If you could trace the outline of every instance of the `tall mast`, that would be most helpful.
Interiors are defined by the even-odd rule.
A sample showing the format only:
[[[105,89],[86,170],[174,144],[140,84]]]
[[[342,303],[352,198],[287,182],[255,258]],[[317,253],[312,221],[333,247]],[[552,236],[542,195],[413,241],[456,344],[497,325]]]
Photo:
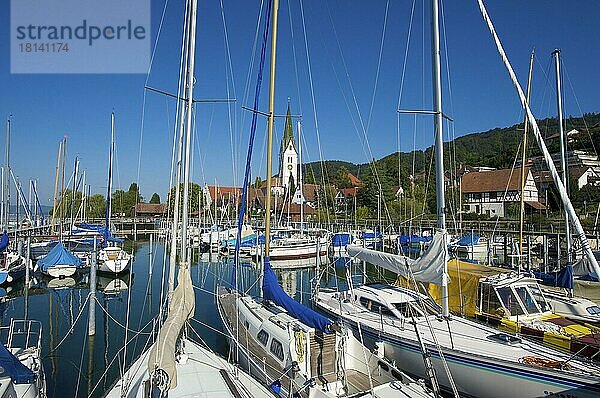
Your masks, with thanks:
[[[5,185],[4,192],[6,201],[4,205],[5,209],[4,216],[5,214],[5,225],[8,229],[10,214],[10,142],[11,124],[10,115],[7,119],[6,144],[5,151],[5,167],[4,172],[6,173],[6,177],[4,180]]]
[[[271,48],[270,71],[269,106],[268,130],[267,145],[267,179],[266,190],[265,229],[265,257],[269,257],[270,235],[271,228],[270,226],[271,218],[270,214],[271,210],[271,192],[272,160],[273,135],[274,115],[275,83],[277,32],[278,8],[279,0],[273,0],[272,21],[272,35]]]
[[[59,176],[60,167],[62,151],[63,140],[60,140],[59,147],[57,157],[57,163],[55,171],[55,183],[54,187],[53,206],[52,216],[51,223],[51,234],[54,234],[54,222],[56,217],[57,205],[57,196]]]
[[[170,256],[168,281],[169,303],[170,303],[174,289],[175,269],[176,265],[177,247],[177,234],[179,223],[179,210],[181,199],[180,185],[181,179],[185,121],[183,110],[179,110],[179,126],[177,150],[175,186],[175,192],[173,212],[173,224],[171,234]],[[189,62],[191,39],[193,33],[195,36],[195,26],[196,6],[197,4],[195,0],[188,0],[186,4],[186,15],[187,19],[184,25],[185,29],[184,38],[185,36],[183,68],[185,72],[182,86],[180,85],[178,91],[185,90],[188,82]],[[192,20],[194,20],[194,32],[192,33]]]
[[[301,123],[299,119],[297,123],[298,129],[298,144],[299,162],[298,183],[298,187],[300,194],[300,220],[301,220],[300,224],[301,234],[305,233],[303,225],[304,221],[304,214],[303,207],[304,203],[303,188],[302,160],[302,146]]]
[[[559,133],[561,154],[562,181],[567,191],[569,187],[567,178],[568,174],[567,172],[566,151],[567,141],[565,138],[562,105],[561,78],[560,71],[560,49],[555,49],[552,53],[555,59],[556,79],[556,83],[557,105],[558,113]],[[567,256],[567,264],[572,264],[571,241],[571,233],[569,223],[569,217],[566,206],[564,204],[565,222],[565,233]]]
[[[434,126],[435,148],[436,172],[436,187],[438,227],[445,236],[445,214],[444,169],[442,107],[440,53],[439,22],[438,16],[439,12],[438,0],[431,0],[431,31],[432,53],[432,73]],[[442,312],[443,316],[449,316],[448,297],[448,289],[447,285],[448,281],[447,258],[448,260],[447,245],[443,245],[444,249],[444,273],[442,283]]]
[[[108,178],[107,187],[107,202],[105,220],[105,224],[106,234],[108,234],[111,222],[112,204],[111,194],[112,188],[113,166],[114,149],[115,133],[115,116],[113,111],[111,114],[111,134],[109,150]]]
[[[74,169],[73,174],[73,186],[71,198],[70,215],[71,222],[70,223],[70,231],[71,233],[74,227],[75,217],[75,215],[74,209],[76,198],[76,196],[78,173],[79,162],[78,157],[75,157]]]
[[[527,116],[525,113],[524,120],[524,128],[522,149],[521,168],[520,215],[519,245],[519,254],[521,257],[518,262],[517,272],[520,274],[523,255],[523,234],[524,212],[524,202],[525,174],[526,153],[527,141],[527,135],[528,129]],[[526,99],[528,103],[530,99],[531,83],[532,73],[534,58],[534,50],[532,50],[530,61],[528,77],[527,95]]]
[[[189,190],[190,168],[190,160],[192,127],[193,105],[194,70],[195,62],[196,19],[197,7],[197,0],[191,0],[190,40],[188,50],[189,54],[188,59],[188,64],[186,76],[187,91],[186,110],[185,149],[183,191],[182,224],[181,233],[181,262],[185,267],[188,260],[187,255],[188,240],[187,227],[189,211]]]

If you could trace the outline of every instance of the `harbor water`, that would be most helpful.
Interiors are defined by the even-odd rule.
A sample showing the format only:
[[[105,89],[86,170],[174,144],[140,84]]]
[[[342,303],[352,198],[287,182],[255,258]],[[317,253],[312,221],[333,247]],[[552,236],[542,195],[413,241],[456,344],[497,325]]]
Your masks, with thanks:
[[[98,274],[96,295],[95,336],[88,336],[89,272],[70,278],[52,280],[36,276],[27,290],[23,284],[5,289],[0,308],[2,326],[9,325],[11,319],[30,319],[42,321],[43,331],[43,360],[47,381],[48,397],[101,397],[122,374],[124,370],[147,348],[156,332],[156,320],[167,310],[164,306],[168,275],[167,266],[168,262],[164,244],[142,241],[125,247],[128,252],[133,252],[135,256],[131,272],[120,276]],[[237,288],[256,295],[259,291],[259,274],[257,264],[243,262],[238,269],[237,278],[232,277],[233,259],[195,252],[192,256],[191,273],[196,295],[195,315],[190,323],[190,337],[203,343],[226,358],[229,350],[215,303],[214,291],[217,285],[230,286],[234,279]],[[295,299],[309,305],[318,269],[321,276],[321,286],[344,287],[346,283],[344,267],[350,265],[357,283],[363,276],[365,269],[361,264],[339,260],[328,267],[326,256],[317,267],[289,269],[285,267],[276,271],[281,285]]]

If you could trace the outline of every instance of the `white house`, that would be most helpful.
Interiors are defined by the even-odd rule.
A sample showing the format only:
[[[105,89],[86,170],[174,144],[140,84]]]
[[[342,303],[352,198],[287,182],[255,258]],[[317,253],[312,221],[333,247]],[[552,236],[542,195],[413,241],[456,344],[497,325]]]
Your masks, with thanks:
[[[480,214],[486,214],[491,217],[497,216],[504,217],[506,212],[506,205],[512,203],[519,203],[521,195],[521,173],[519,169],[503,169],[483,172],[473,172],[463,175],[461,179],[461,191],[465,196],[465,200],[463,204],[463,210],[467,212],[474,212]],[[538,191],[533,175],[530,169],[526,169],[525,176],[525,184],[523,192],[525,203],[535,209],[544,209],[544,205],[539,202]]]

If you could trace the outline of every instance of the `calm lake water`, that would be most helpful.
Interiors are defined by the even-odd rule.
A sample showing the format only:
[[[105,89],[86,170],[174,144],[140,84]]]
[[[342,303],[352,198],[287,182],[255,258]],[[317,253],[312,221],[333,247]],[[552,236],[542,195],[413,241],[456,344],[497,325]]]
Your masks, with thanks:
[[[43,355],[49,397],[101,397],[120,376],[123,369],[136,359],[149,343],[153,334],[153,320],[158,317],[166,285],[167,273],[163,272],[165,259],[165,245],[156,242],[151,250],[149,242],[138,242],[125,249],[134,252],[135,258],[131,273],[119,278],[98,274],[96,313],[96,336],[88,337],[88,312],[89,274],[84,274],[74,279],[50,280],[37,276],[27,293],[22,285],[7,289],[5,299],[0,305],[1,325],[9,325],[11,318],[41,320],[43,329]],[[225,356],[228,352],[228,344],[222,333],[222,325],[216,307],[213,293],[217,284],[229,286],[233,267],[233,259],[194,253],[191,273],[196,295],[196,309],[191,325],[199,337],[213,350]],[[313,267],[293,270],[276,270],[281,284],[285,290],[297,300],[309,305],[317,270]],[[240,267],[238,281],[240,288],[253,294],[258,292],[258,269],[253,263],[245,263]],[[345,286],[345,273],[342,268],[322,265],[321,286]],[[361,263],[351,263],[353,279],[358,282],[362,277],[363,269]],[[130,342],[124,350],[125,337]],[[369,268],[369,274],[377,272]],[[339,260],[336,265],[344,265]]]

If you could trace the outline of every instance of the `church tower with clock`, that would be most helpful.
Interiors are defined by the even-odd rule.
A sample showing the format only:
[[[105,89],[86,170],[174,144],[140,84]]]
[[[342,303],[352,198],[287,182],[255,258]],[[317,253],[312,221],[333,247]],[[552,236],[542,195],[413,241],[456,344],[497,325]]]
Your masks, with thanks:
[[[289,98],[288,100],[288,106],[285,123],[285,127],[280,149],[279,160],[279,175],[280,185],[282,186],[287,190],[291,189],[295,190],[298,185],[298,153],[294,136],[292,118],[290,108]]]

